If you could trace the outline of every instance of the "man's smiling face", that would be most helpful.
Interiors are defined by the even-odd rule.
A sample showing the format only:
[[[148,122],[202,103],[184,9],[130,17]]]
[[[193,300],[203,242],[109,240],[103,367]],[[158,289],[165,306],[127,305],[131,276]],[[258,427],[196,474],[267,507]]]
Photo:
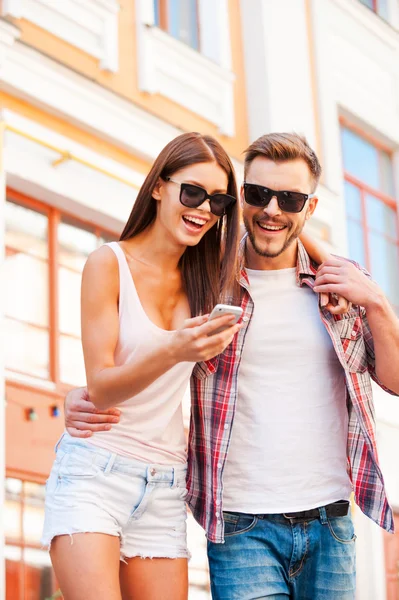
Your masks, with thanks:
[[[263,208],[252,206],[245,202],[243,187],[241,195],[244,222],[253,251],[260,257],[267,259],[275,259],[285,254],[299,236],[307,220],[313,213],[317,204],[317,198],[308,199],[302,211],[298,213],[292,213],[284,212],[279,208],[276,197],[272,198],[267,206]],[[292,191],[310,194],[314,191],[314,183],[308,165],[303,159],[275,162],[259,155],[252,161],[247,170],[246,177],[246,182],[263,186],[278,191]]]

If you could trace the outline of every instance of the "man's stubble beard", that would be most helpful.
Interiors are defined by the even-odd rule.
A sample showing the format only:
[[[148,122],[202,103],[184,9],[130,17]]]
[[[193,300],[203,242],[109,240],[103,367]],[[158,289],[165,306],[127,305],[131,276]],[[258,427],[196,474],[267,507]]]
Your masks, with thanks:
[[[281,255],[294,241],[298,239],[303,229],[305,222],[301,225],[298,225],[293,231],[286,239],[281,249],[275,252],[268,252],[267,250],[263,250],[257,245],[255,236],[249,225],[249,221],[244,215],[243,219],[245,228],[252,246],[255,252],[260,256],[267,258],[275,258]],[[254,228],[257,222],[253,221]]]

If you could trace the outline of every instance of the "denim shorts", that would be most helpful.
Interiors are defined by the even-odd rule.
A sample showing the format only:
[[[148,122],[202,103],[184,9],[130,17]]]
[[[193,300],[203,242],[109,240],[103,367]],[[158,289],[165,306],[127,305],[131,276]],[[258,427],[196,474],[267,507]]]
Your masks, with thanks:
[[[46,485],[45,518],[42,545],[49,547],[54,536],[94,532],[120,537],[121,560],[138,556],[145,558],[189,558],[186,536],[186,526],[187,512],[185,502],[186,492],[186,464],[173,466],[142,463],[97,447],[85,441],[64,434],[56,447],[56,458]]]

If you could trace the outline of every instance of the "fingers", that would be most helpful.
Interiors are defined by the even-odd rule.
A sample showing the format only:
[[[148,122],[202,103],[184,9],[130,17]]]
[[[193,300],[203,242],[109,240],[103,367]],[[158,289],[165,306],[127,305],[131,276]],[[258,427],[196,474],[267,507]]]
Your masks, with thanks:
[[[75,400],[68,406],[66,411],[68,414],[77,413],[90,413],[98,416],[105,415],[120,417],[120,410],[113,408],[101,411],[90,401],[79,398]]]
[[[344,297],[335,295],[330,297],[330,295],[326,293],[320,293],[320,305],[330,312],[332,314],[345,314],[349,312],[352,307],[352,303],[347,300]]]
[[[320,294],[320,305],[323,307],[327,307],[329,303],[329,295],[324,293]]]
[[[93,432],[108,431],[112,429],[112,425],[108,423],[104,422],[96,424],[97,423],[90,423],[76,420],[71,423],[67,429],[71,429],[82,432],[88,431]]]
[[[190,318],[191,319],[186,319],[184,323],[184,328],[193,328],[201,325],[206,322],[207,322],[209,315],[210,314],[206,314],[198,317]]]
[[[322,275],[318,274],[317,275],[315,281],[315,286],[319,286],[319,285],[331,283],[338,283],[342,282],[342,277],[337,273],[338,274],[332,273],[326,273]]]
[[[233,324],[235,320],[235,315],[223,315],[225,316],[218,317],[201,325],[198,329],[198,333],[201,335],[211,336],[215,334],[216,331],[223,327],[229,328]]]
[[[237,332],[242,328],[243,324],[235,324],[221,332],[207,338],[210,345],[208,345],[208,352],[212,352],[210,358],[219,354],[232,342]]]
[[[72,437],[83,438],[87,438],[92,436],[92,432],[87,430],[82,431],[77,429],[73,427],[66,427],[67,431]]]
[[[101,430],[101,426],[106,425],[110,425],[115,424],[119,422],[119,417],[112,415],[91,413],[79,412],[70,412],[66,418],[66,425],[82,429],[89,429],[93,431]],[[96,429],[99,425],[100,429]]]
[[[341,296],[338,296],[338,307],[340,307],[342,312],[338,313],[340,314],[344,314],[350,311],[352,307],[352,303],[350,302],[345,298]]]
[[[342,267],[340,266],[351,264],[349,261],[332,256],[330,256],[320,265],[319,270],[320,270],[325,267]]]

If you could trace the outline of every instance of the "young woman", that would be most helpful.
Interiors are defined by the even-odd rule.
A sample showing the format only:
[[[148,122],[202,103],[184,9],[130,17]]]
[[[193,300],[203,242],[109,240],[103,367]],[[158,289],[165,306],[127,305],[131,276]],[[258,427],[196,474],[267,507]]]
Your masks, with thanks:
[[[139,193],[119,243],[106,244],[90,255],[84,270],[82,284],[82,338],[89,395],[98,409],[119,405],[121,420],[111,431],[95,433],[88,442],[64,435],[58,444],[56,459],[47,485],[45,522],[43,543],[49,545],[53,564],[65,600],[160,600],[185,600],[188,594],[185,496],[186,450],[181,403],[194,363],[217,355],[229,344],[240,327],[227,316],[208,322],[207,315],[234,281],[239,222],[236,184],[232,165],[226,153],[215,139],[195,133],[180,136],[167,145],[156,160]],[[228,327],[219,333],[214,333],[222,326]]]

